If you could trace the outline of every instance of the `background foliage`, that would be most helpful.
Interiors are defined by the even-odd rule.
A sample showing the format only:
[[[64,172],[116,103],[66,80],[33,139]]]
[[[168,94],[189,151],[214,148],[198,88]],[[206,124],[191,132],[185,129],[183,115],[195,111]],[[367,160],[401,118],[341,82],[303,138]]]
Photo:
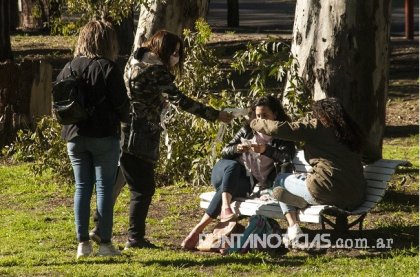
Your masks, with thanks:
[[[252,68],[252,73],[249,77],[250,90],[245,92],[233,89],[225,90],[220,90],[229,75],[221,66],[220,60],[212,49],[207,44],[211,35],[211,29],[206,22],[200,20],[196,23],[194,31],[186,30],[184,34],[186,52],[183,73],[179,74],[176,81],[180,90],[190,97],[220,110],[227,107],[234,108],[250,107],[252,101],[261,96],[270,92],[278,97],[282,96],[283,79],[290,68],[291,61],[288,57],[289,48],[281,42],[271,40],[257,45],[249,44],[247,50],[235,53],[232,69],[243,72],[248,68]],[[161,155],[156,172],[157,182],[160,186],[177,183],[182,184],[189,183],[195,185],[208,184],[212,167],[220,155],[222,147],[245,122],[243,118],[234,120],[226,129],[226,133],[223,139],[217,136],[223,123],[209,122],[195,116],[172,107],[172,111],[164,122],[167,127],[167,137],[163,137],[160,149]],[[34,132],[20,132],[17,141],[2,152],[16,161],[32,161],[31,170],[36,175],[41,175],[46,171],[51,169],[55,177],[72,183],[72,172],[66,152],[66,147],[60,136],[60,126],[52,117],[44,117],[39,122]],[[303,113],[307,107],[297,98],[302,94],[295,94],[296,102],[289,101],[291,110],[295,109]],[[266,82],[271,80],[279,83],[275,90],[266,90]],[[169,138],[170,152],[164,142]],[[284,94],[285,98],[292,94]],[[296,85],[295,90],[300,88]]]

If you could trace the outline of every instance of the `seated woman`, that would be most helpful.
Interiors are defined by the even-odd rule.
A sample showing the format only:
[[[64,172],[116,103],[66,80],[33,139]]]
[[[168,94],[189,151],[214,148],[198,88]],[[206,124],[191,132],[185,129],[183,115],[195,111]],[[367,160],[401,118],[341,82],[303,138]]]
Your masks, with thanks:
[[[343,209],[351,210],[364,203],[366,183],[363,174],[361,154],[363,136],[361,130],[346,112],[337,98],[327,98],[322,100],[315,102],[312,108],[314,119],[307,122],[295,122],[275,121],[263,119],[256,119],[251,122],[251,127],[256,131],[278,138],[295,141],[301,141],[305,143],[304,148],[305,158],[312,167],[314,172],[307,174],[281,174],[277,176],[273,193],[273,197],[280,201],[280,205],[289,225],[287,243],[296,242],[302,232],[297,223],[296,208],[305,208],[308,204],[334,205]]]
[[[248,193],[252,192],[254,185],[258,183],[262,186],[271,186],[277,173],[274,165],[291,162],[295,154],[295,146],[293,142],[276,139],[258,132],[253,132],[248,124],[240,129],[234,137],[222,151],[222,159],[217,162],[212,171],[211,182],[216,189],[216,193],[200,222],[194,227],[190,233],[184,240],[181,245],[185,249],[194,249],[199,239],[199,235],[210,222],[220,214],[220,221],[225,222],[237,219],[230,206],[233,197],[246,197]],[[283,121],[291,121],[276,98],[269,96],[260,98],[256,101],[252,108],[256,118]]]

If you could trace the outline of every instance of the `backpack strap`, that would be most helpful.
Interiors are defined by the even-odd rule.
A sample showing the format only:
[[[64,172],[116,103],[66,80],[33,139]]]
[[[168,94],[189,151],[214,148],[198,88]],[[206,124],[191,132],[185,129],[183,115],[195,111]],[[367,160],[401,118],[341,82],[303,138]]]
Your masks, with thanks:
[[[83,75],[86,73],[90,66],[93,62],[94,61],[98,59],[96,57],[92,59],[91,58],[88,64],[84,69],[80,75],[77,74],[72,68],[71,64],[74,60],[74,58],[71,62],[70,60],[69,67],[70,73],[72,76],[79,77],[83,78]]]
[[[80,75],[76,75],[78,74],[72,69],[71,64],[74,60],[70,61],[69,66],[70,74],[73,76],[83,78],[83,74],[84,75],[87,73],[89,68],[94,61],[98,61],[98,56],[93,58],[90,58],[90,60],[87,66],[85,67]],[[98,106],[105,101],[106,97],[104,94],[99,100],[92,104],[92,109],[91,107],[90,113],[93,113],[97,106]],[[100,63],[98,62],[98,63],[100,66],[103,77],[104,83],[106,89],[105,74],[102,67]]]

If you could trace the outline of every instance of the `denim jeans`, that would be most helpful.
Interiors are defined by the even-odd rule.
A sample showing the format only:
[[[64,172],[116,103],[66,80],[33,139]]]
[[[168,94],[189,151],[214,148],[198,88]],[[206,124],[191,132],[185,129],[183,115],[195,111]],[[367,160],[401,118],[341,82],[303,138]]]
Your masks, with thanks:
[[[74,172],[76,187],[74,197],[74,205],[75,219],[77,238],[79,242],[89,240],[89,228],[90,204],[94,185],[96,184],[97,202],[97,207],[100,226],[100,236],[103,242],[107,242],[111,240],[113,223],[113,203],[112,194],[116,176],[120,149],[118,137],[112,137],[96,138],[90,137],[78,136],[67,142],[67,150]]]
[[[282,187],[288,191],[293,194],[301,197],[305,199],[309,204],[314,205],[318,204],[309,191],[307,187],[306,182],[307,175],[301,173],[297,174],[289,173],[282,173],[278,174],[274,182],[274,187],[278,186]],[[285,214],[291,211],[296,211],[296,207],[286,204],[280,201],[279,204],[284,214]]]
[[[251,177],[247,176],[245,167],[235,160],[221,159],[214,166],[212,170],[211,181],[212,185],[216,188],[216,192],[209,205],[206,212],[211,218],[217,218],[221,211],[222,199],[222,193],[225,192],[231,193],[232,197],[245,197],[247,193],[251,192],[251,185],[250,178]]]

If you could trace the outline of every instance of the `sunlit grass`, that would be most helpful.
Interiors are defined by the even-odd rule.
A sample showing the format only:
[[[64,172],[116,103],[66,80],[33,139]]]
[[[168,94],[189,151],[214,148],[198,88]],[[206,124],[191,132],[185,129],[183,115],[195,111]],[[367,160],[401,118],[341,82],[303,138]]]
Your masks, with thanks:
[[[230,276],[237,274],[248,276],[282,276],[286,275],[315,276],[418,276],[418,246],[404,247],[381,252],[373,252],[365,250],[339,250],[316,253],[301,251],[290,251],[283,254],[258,252],[239,255],[222,256],[216,253],[211,254],[181,251],[178,244],[202,214],[197,196],[202,192],[211,190],[211,187],[170,186],[157,189],[149,215],[147,237],[162,248],[157,250],[144,249],[125,252],[123,256],[114,258],[91,257],[80,261],[75,260],[76,242],[74,230],[73,199],[73,185],[54,182],[50,175],[34,178],[30,173],[28,164],[13,166],[0,166],[0,275],[23,276],[41,275],[104,276],[128,275],[133,276]],[[394,194],[389,195],[375,209],[372,215],[368,215],[369,231],[378,232],[379,236],[394,237],[404,236],[415,241],[411,235],[401,234],[407,230],[418,228],[418,203],[407,203],[395,201]],[[384,158],[407,159],[413,164],[413,168],[418,168],[418,136],[387,140],[384,147]],[[125,241],[128,222],[129,190],[125,188],[118,199],[115,210],[114,240],[121,248]],[[404,195],[413,191],[406,192],[403,187],[391,187],[391,191]],[[408,173],[418,180],[418,170]],[[397,180],[407,174],[403,172],[397,174]],[[410,187],[419,186],[410,183]]]

